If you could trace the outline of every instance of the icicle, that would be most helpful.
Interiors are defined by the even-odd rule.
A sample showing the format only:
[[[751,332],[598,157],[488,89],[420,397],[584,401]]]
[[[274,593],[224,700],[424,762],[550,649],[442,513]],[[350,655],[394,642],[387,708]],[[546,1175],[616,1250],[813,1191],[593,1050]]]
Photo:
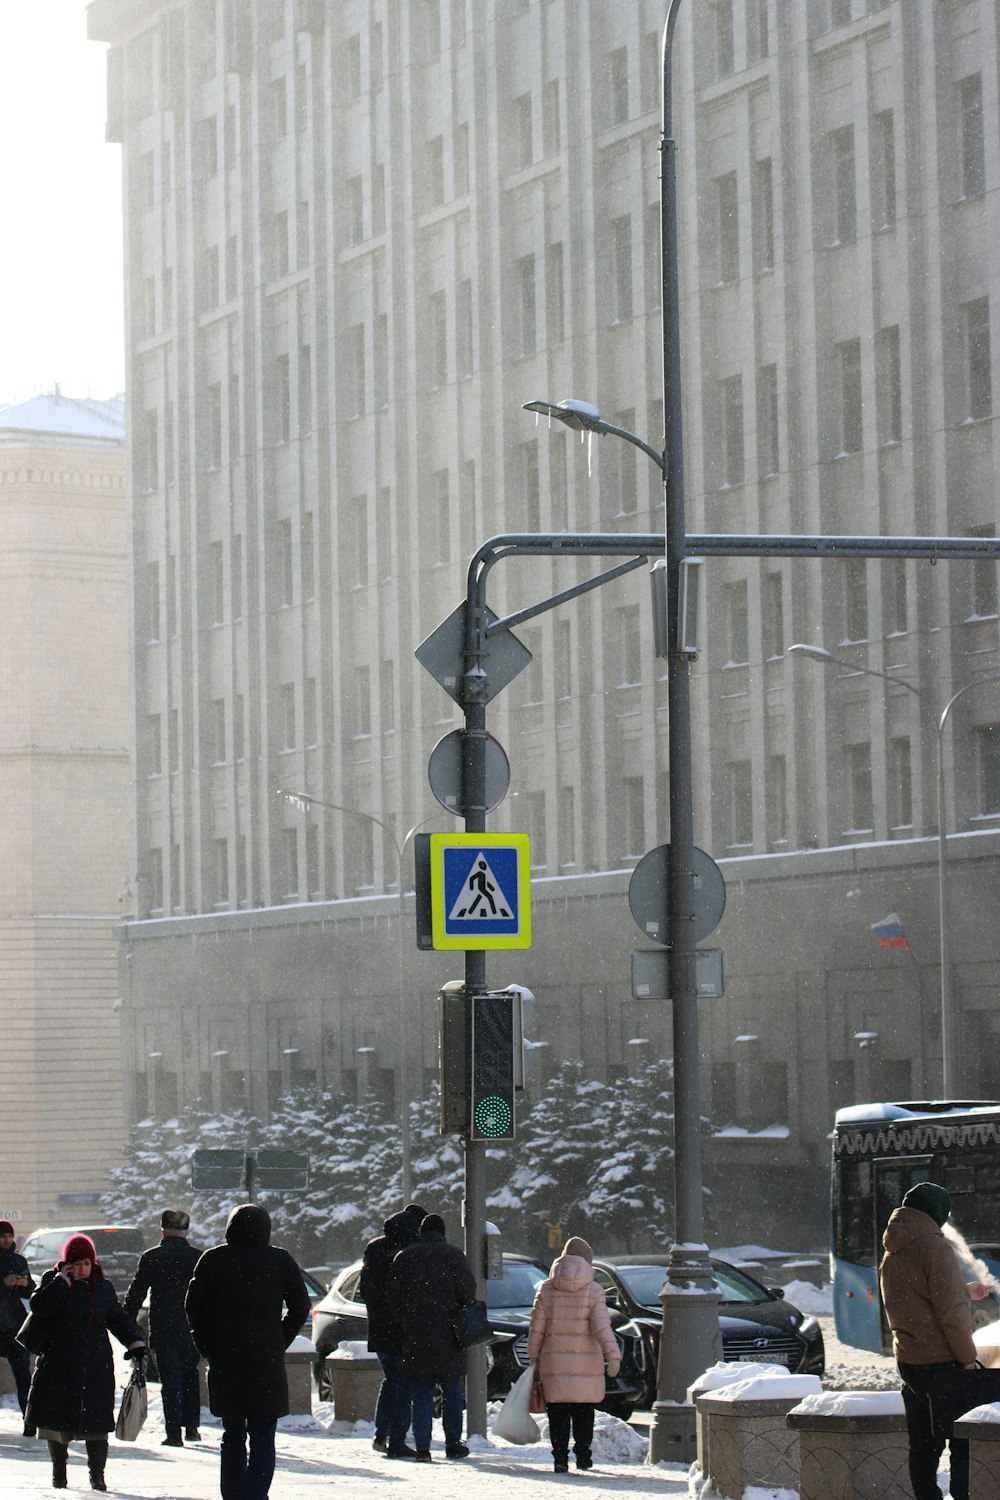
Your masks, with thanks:
[[[588,458],[588,478],[592,478],[592,458],[593,436],[593,432],[588,429],[587,436]]]

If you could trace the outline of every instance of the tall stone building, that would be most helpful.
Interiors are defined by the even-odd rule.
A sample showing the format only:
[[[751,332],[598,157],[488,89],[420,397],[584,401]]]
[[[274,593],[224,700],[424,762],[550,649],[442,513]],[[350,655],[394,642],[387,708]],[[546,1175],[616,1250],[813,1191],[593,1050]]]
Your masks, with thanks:
[[[3,648],[0,652],[0,804],[4,830],[0,880],[0,1085],[4,1124],[0,1142],[0,1216],[12,1218],[19,1233],[92,1215],[123,1134],[117,955],[114,934],[129,858],[128,658],[124,414],[122,402],[68,398],[57,392],[0,409],[0,571],[4,612]]]
[[[660,530],[660,476],[630,445],[535,425],[520,407],[534,397],[591,399],[607,419],[659,445],[663,431],[659,244],[660,1],[473,0],[92,0],[89,33],[109,47],[109,137],[124,143],[135,641],[136,844],[140,905],[122,937],[130,1112],[197,1096],[265,1109],[295,1077],[392,1089],[399,1060],[398,893],[413,825],[450,826],[426,789],[427,753],[461,718],[412,651],[464,597],[464,566],[481,541],[509,530]],[[995,6],[984,0],[688,0],[675,45],[688,522],[691,531],[994,535],[992,291],[1000,165]],[[999,671],[996,565],[769,560],[707,564],[704,648],[694,672],[696,838],[727,874],[726,996],[703,1007],[705,1107],[717,1125],[708,1166],[727,1225],[796,1184],[820,1234],[827,1135],[835,1106],[868,1094],[917,1096],[938,1090],[936,782],[939,745],[946,759],[954,972],[964,1042],[963,1089],[997,1091],[995,865],[1000,814],[1000,698],[994,681],[963,695],[939,738],[935,721],[955,691]],[[511,753],[512,792],[491,825],[533,834],[535,946],[492,976],[531,985],[542,1057],[579,1056],[610,1077],[670,1048],[670,1008],[630,998],[627,876],[641,854],[666,838],[665,682],[652,650],[646,579],[638,572],[523,627],[534,662],[490,707],[490,727]],[[419,1074],[434,1076],[434,993],[455,962],[415,952],[404,930],[405,989]],[[498,613],[538,601],[586,575],[590,565],[540,559],[495,569],[489,600]],[[870,927],[890,910],[903,916],[911,952],[882,953]],[[848,668],[786,654],[794,642],[826,647]]]

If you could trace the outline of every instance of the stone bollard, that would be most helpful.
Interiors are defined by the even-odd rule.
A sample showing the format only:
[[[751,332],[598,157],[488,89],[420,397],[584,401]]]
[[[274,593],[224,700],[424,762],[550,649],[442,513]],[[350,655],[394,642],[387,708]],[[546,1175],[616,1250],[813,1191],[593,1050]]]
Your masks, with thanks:
[[[285,1366],[289,1398],[289,1415],[312,1414],[312,1368],[315,1357],[315,1348],[309,1340],[300,1335],[295,1338],[285,1353]]]
[[[799,1477],[797,1434],[788,1428],[785,1416],[806,1397],[823,1391],[818,1377],[810,1375],[792,1375],[779,1366],[764,1373],[731,1383],[700,1394],[695,1401],[699,1419],[699,1461],[702,1472],[720,1495],[740,1500],[748,1487],[797,1489]]]
[[[783,1366],[754,1362],[729,1362],[719,1361],[704,1372],[686,1391],[686,1401],[695,1407],[696,1419],[697,1463],[704,1476],[710,1472],[711,1413],[703,1409],[699,1398],[728,1387],[760,1377],[764,1379],[786,1378],[789,1374]],[[810,1377],[810,1383],[786,1393],[801,1396],[821,1391],[821,1385],[816,1377]]]
[[[912,1500],[908,1469],[908,1439],[901,1393],[897,1392],[836,1392],[806,1398],[787,1414],[786,1423],[799,1438],[799,1500]]]
[[[995,1500],[1000,1494],[1000,1404],[991,1404],[976,1408],[967,1413],[954,1424],[954,1437],[969,1441],[969,1500]]]
[[[382,1369],[376,1356],[371,1354],[355,1354],[341,1346],[325,1360],[333,1393],[335,1420],[354,1423],[361,1420],[370,1421],[374,1419],[376,1402],[382,1379]]]

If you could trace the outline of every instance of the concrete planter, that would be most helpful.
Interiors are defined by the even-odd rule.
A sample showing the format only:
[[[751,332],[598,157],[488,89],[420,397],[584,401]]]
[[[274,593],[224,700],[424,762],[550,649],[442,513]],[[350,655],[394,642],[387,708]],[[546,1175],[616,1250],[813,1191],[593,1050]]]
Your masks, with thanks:
[[[720,1495],[741,1500],[746,1486],[796,1489],[799,1481],[798,1433],[787,1426],[786,1416],[799,1402],[799,1397],[749,1399],[733,1399],[710,1393],[697,1397],[701,1469]]]
[[[374,1419],[376,1402],[382,1379],[381,1367],[375,1355],[358,1357],[334,1351],[325,1361],[333,1393],[335,1419],[353,1423],[361,1420],[370,1421]]]
[[[814,1411],[790,1411],[787,1417],[787,1427],[799,1438],[799,1468],[798,1487],[801,1500],[912,1500],[908,1471],[908,1444],[905,1415],[882,1412],[870,1414],[840,1415]]]
[[[1000,1493],[1000,1422],[979,1419],[973,1413],[956,1422],[953,1429],[955,1437],[969,1441],[970,1460],[969,1473],[969,1500],[995,1500]]]
[[[289,1395],[289,1415],[312,1414],[312,1365],[315,1355],[311,1350],[290,1350],[285,1352],[285,1364]]]

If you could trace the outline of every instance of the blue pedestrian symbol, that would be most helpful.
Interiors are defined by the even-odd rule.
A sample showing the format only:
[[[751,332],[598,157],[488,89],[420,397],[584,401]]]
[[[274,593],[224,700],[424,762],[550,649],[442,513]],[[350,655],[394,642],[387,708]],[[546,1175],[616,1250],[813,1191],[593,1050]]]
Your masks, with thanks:
[[[450,934],[493,934],[514,933],[518,930],[517,909],[518,880],[517,850],[513,848],[480,849],[467,847],[446,850],[444,861],[444,907],[446,914],[445,929]]]

